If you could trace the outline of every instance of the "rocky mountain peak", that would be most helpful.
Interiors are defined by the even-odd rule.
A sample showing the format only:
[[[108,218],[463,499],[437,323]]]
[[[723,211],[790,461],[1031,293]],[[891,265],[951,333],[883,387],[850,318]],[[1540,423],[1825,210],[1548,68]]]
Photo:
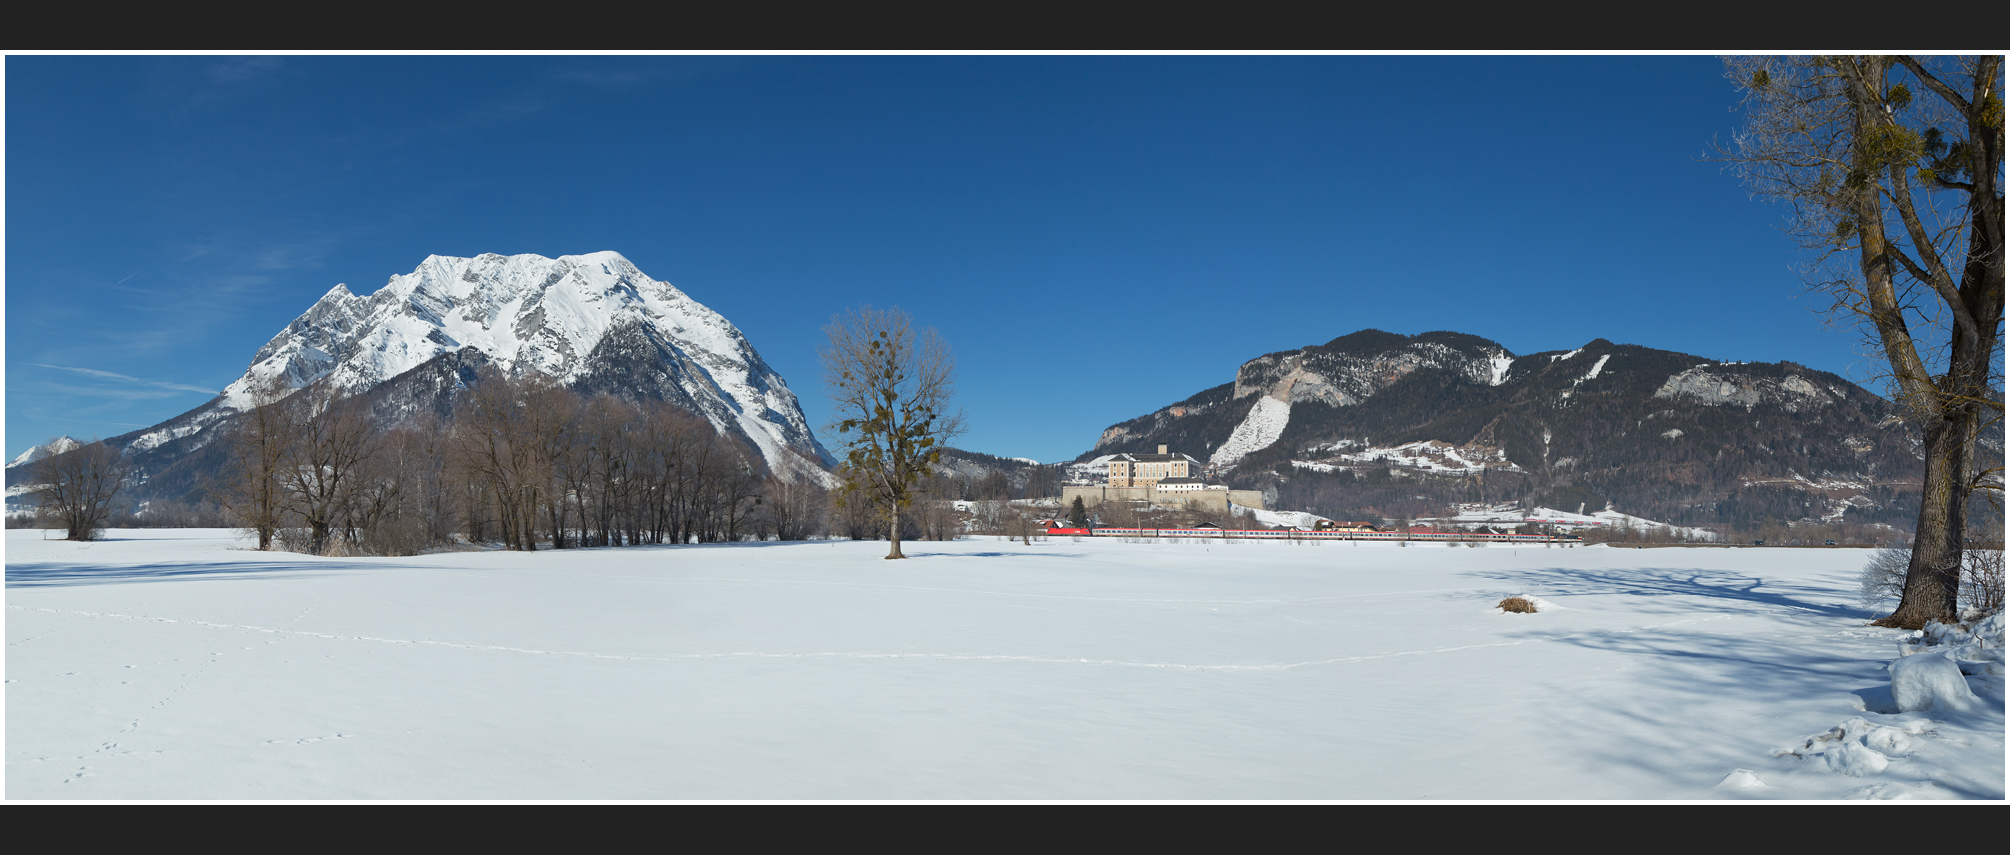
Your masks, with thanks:
[[[765,363],[736,325],[667,282],[653,279],[616,251],[552,257],[487,253],[468,258],[433,254],[366,297],[337,284],[262,347],[245,372],[210,403],[149,429],[114,439],[129,452],[156,456],[142,470],[157,472],[204,445],[211,428],[251,405],[253,387],[277,379],[289,390],[320,382],[350,394],[389,394],[403,410],[438,409],[478,364],[492,366],[508,375],[543,374],[586,396],[603,392],[633,400],[661,400],[700,414],[719,431],[746,438],[780,475],[818,477],[835,461],[814,435],[786,381]]]
[[[44,444],[31,447],[6,465],[10,469],[35,462],[82,447],[83,443],[71,437],[64,435]]]

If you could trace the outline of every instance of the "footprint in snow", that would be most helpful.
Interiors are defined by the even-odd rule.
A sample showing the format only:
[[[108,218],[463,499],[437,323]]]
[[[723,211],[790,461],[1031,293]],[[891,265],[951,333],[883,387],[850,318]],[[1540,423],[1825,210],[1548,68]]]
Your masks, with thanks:
[[[292,744],[303,745],[324,740],[353,738],[353,734],[339,733],[333,735],[302,738],[293,740],[270,740],[265,744]]]

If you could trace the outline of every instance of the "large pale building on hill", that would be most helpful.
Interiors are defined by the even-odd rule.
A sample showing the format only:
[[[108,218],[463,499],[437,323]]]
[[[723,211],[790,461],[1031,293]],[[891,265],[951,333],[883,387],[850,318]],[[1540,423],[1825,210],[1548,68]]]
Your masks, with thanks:
[[[1110,459],[1108,487],[1151,487],[1168,478],[1188,479],[1196,482],[1205,470],[1200,462],[1184,454],[1168,453],[1168,446],[1160,445],[1156,454],[1118,454]]]
[[[1207,507],[1226,514],[1230,504],[1260,509],[1264,507],[1262,491],[1230,490],[1224,485],[1206,483],[1206,465],[1188,455],[1169,452],[1168,446],[1160,445],[1157,453],[1120,453],[1107,460],[1108,481],[1106,486],[1073,485],[1063,487],[1063,506],[1079,497],[1091,508],[1107,501],[1145,502],[1164,507]]]

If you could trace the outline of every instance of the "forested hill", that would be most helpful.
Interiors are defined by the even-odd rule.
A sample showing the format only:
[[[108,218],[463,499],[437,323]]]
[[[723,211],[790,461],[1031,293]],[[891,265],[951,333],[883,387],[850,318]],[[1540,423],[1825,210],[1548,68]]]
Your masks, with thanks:
[[[1108,429],[1080,461],[1111,453],[1152,451],[1162,444],[1212,463],[1237,487],[1275,489],[1281,505],[1334,515],[1428,516],[1455,502],[1518,500],[1574,510],[1581,503],[1677,523],[1745,525],[1769,519],[1878,522],[1911,527],[1920,475],[1917,433],[1885,399],[1837,375],[1790,363],[1734,363],[1598,339],[1574,350],[1518,355],[1487,339],[1450,331],[1409,336],[1365,329],[1318,345],[1260,356],[1242,364],[1231,381]],[[2002,460],[2001,436],[1990,436],[1980,456]]]

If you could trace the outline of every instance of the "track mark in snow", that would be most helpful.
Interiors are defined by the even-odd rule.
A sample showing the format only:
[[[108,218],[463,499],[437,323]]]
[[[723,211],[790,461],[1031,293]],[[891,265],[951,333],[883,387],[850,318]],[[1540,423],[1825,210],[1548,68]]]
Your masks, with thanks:
[[[1084,664],[1104,666],[1183,670],[1233,671],[1274,671],[1322,665],[1343,664],[1399,657],[1429,655],[1540,642],[1556,642],[1615,635],[1732,618],[1740,614],[1723,614],[1622,629],[1601,630],[1567,635],[1523,638],[1517,640],[1284,663],[1246,665],[1174,663],[996,654],[958,654],[898,652],[780,652],[748,651],[682,654],[670,656],[639,656],[578,651],[551,650],[430,640],[395,639],[370,636],[321,633],[190,620],[195,625],[224,629],[237,629],[341,641],[359,641],[385,644],[446,647],[458,649],[643,662],[666,662],[755,658],[788,659],[865,659],[1021,662],[1040,664]]]
[[[356,735],[338,732],[331,735],[299,738],[299,739],[288,739],[266,740],[265,745],[279,745],[283,744],[304,745],[322,741],[354,738]]]
[[[682,581],[692,581],[784,585],[819,585],[998,596],[1004,596],[1059,600],[1148,604],[1253,605],[1286,605],[1352,598],[1465,591],[1472,589],[1458,588],[1363,593],[1292,599],[1152,599],[1117,597],[1097,597],[947,588],[813,580],[779,580],[712,577],[692,577]]]
[[[40,607],[31,607],[8,605],[9,609],[59,614],[71,614],[90,617],[106,617],[118,619],[137,620],[144,620],[169,623],[179,623],[172,619],[128,615],[112,613],[99,613],[76,610],[63,610]]]

